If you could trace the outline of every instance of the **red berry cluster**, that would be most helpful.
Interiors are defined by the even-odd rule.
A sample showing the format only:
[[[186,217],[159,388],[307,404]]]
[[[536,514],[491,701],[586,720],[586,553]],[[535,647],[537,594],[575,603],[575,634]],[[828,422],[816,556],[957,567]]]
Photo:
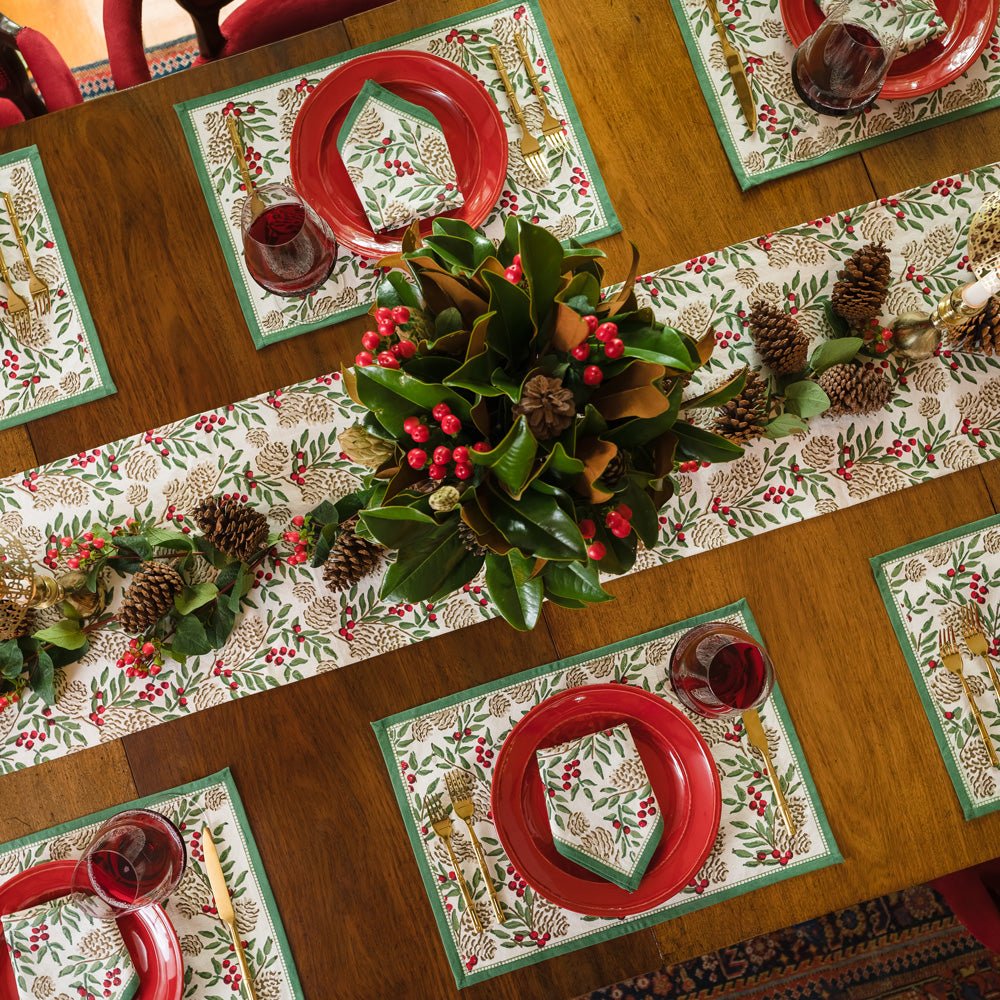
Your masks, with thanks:
[[[227,424],[227,417],[214,414],[201,414],[194,427],[195,430],[202,430],[206,433],[212,433]]]
[[[904,212],[899,207],[899,201],[895,198],[882,198],[878,201],[880,205],[891,209],[895,209],[895,216],[900,219],[904,218]]]
[[[631,832],[631,827],[627,825],[623,825],[621,821],[616,819],[611,823],[615,830],[621,829],[625,835],[629,835]]]
[[[770,853],[766,852],[757,852],[757,861],[764,861],[769,857],[777,861],[782,866],[786,866],[793,856],[791,851],[781,851],[777,849],[773,849]]]
[[[109,998],[112,994],[112,986],[117,987],[122,984],[121,973],[121,969],[116,967],[105,971],[105,978],[103,982],[104,990],[104,996]]]
[[[283,536],[285,540],[295,547],[292,555],[286,557],[286,562],[290,565],[297,565],[307,561],[309,557],[308,553],[311,540],[310,533],[306,527],[306,517],[297,514],[292,520],[293,529],[285,532]]]
[[[34,952],[39,950],[39,942],[43,942],[49,940],[48,930],[48,926],[43,923],[36,927],[32,927],[29,938],[30,944],[30,950]]]
[[[160,673],[163,665],[163,658],[160,641],[154,639],[142,641],[138,638],[132,638],[122,655],[118,659],[116,664],[119,669],[124,669],[128,678],[154,676]]]
[[[475,750],[477,764],[484,769],[489,769],[492,765],[492,760],[494,756],[494,751],[486,746],[486,738],[481,736],[477,738]]]
[[[519,898],[523,898],[527,884],[520,874],[513,865],[507,864],[506,873],[510,878],[508,882],[508,888],[516,894]],[[515,940],[523,940],[523,935],[515,935]]]
[[[238,961],[234,958],[227,958],[222,961],[222,966],[225,971],[223,978],[223,982],[230,986],[232,991],[237,994],[241,989],[242,977]],[[248,947],[247,942],[241,942],[244,948]],[[230,951],[235,951],[234,947],[230,944]]]
[[[504,273],[505,279],[514,284],[520,284],[523,278],[523,272],[520,254],[515,254],[512,261],[511,265],[507,267]]]
[[[9,348],[4,351],[2,365],[3,373],[5,377],[17,376],[19,368],[19,356]]]
[[[678,471],[682,473],[692,473],[696,472],[700,469],[709,467],[711,463],[707,461],[687,460],[686,461],[680,462],[678,466]]]
[[[578,779],[581,774],[579,767],[580,762],[579,759],[574,759],[564,766],[564,771],[561,777],[563,791],[571,789],[573,783],[573,779]]]
[[[960,433],[967,435],[974,439],[974,443],[981,449],[986,448],[986,442],[982,435],[980,426],[974,426],[969,418],[963,418],[960,430]]]
[[[746,789],[747,797],[747,806],[759,816],[764,816],[767,806],[767,801],[763,799],[763,794],[754,784],[750,784]],[[762,771],[753,771],[753,777],[756,781],[762,778]]]
[[[527,936],[532,941],[536,944],[538,948],[542,948],[550,939],[550,933],[546,932],[540,933],[536,930],[531,930]],[[523,942],[525,938],[525,934],[515,934],[513,939],[517,942]],[[524,894],[522,889],[516,893],[520,896]]]
[[[35,742],[42,743],[46,741],[49,736],[45,731],[31,730],[26,730],[19,734],[15,742],[16,746],[19,748],[33,749]]]
[[[355,357],[355,364],[362,367],[376,363],[381,367],[395,369],[400,368],[400,361],[411,358],[416,352],[416,345],[413,341],[399,337],[397,327],[403,326],[409,322],[411,312],[404,306],[398,306],[391,309],[383,306],[376,309],[374,315],[378,329],[365,331],[361,339],[362,349]]]
[[[580,521],[578,525],[581,534],[585,540],[590,541],[595,537],[597,528],[595,522],[591,519],[587,518]],[[598,541],[592,541],[587,550],[588,557],[596,561],[603,559],[606,554],[606,548],[604,544]]]
[[[452,448],[445,444],[435,446],[429,457],[426,447],[409,448],[406,454],[407,461],[411,468],[418,471],[427,467],[430,460],[428,475],[432,480],[442,481],[449,473],[459,480],[468,480],[473,474],[473,468],[469,460],[469,448],[463,445]],[[461,420],[452,413],[447,403],[441,402],[432,407],[431,416],[438,423],[440,434],[453,438],[461,432],[463,426]],[[425,445],[429,443],[432,435],[431,427],[416,415],[405,418],[402,428],[416,445]],[[488,442],[482,441],[472,445],[472,451],[490,451]]]
[[[620,338],[617,325],[612,322],[600,323],[595,314],[583,317],[589,332],[589,337],[571,350],[571,356],[579,362],[596,361],[604,356],[611,361],[622,357],[625,347],[624,341]],[[596,387],[600,385],[604,377],[603,370],[594,362],[583,368],[582,379],[587,386]]]
[[[147,431],[144,436],[144,443],[154,445],[163,458],[170,454],[169,450],[165,445],[163,436],[155,435],[153,431]]]
[[[699,895],[703,894],[709,883],[706,878],[699,879],[695,878],[687,884],[687,887],[693,889],[694,893]]]
[[[213,676],[221,677],[228,681],[228,685],[232,690],[236,690],[239,686],[238,681],[233,675],[233,669],[226,666],[224,659],[221,658],[216,660],[213,670]]]
[[[17,691],[12,691],[0,696],[0,712],[4,711],[8,707],[17,703],[20,699],[20,693]]]
[[[961,180],[952,177],[948,177],[935,182],[931,189],[931,193],[935,194],[939,194],[943,197],[958,193],[962,185]]]
[[[204,861],[204,857],[201,830],[194,830],[191,834],[188,843],[189,854],[197,861]]]
[[[57,569],[60,557],[65,559],[67,567],[72,570],[87,569],[101,557],[110,537],[104,528],[84,532],[78,540],[68,536],[50,536],[50,543],[43,560],[48,569]]]
[[[981,574],[977,573],[972,573],[969,585],[970,599],[975,602],[981,605],[985,604],[989,589],[987,585],[983,583]]]
[[[633,512],[626,504],[622,503],[607,513],[605,521],[606,526],[616,538],[625,539],[632,531],[631,521]]]
[[[655,799],[654,795],[650,794],[648,798],[639,802],[639,808],[637,812],[638,824],[641,828],[647,825],[649,817],[655,816],[656,812]]]
[[[95,708],[88,716],[89,720],[99,727],[104,725],[103,715],[105,715],[106,707],[103,701],[104,696],[102,691],[97,691],[94,696]]]
[[[302,78],[299,82],[295,84],[295,91],[299,93],[311,93],[315,90],[315,83],[310,83],[308,79]],[[248,111],[252,110],[249,107]]]

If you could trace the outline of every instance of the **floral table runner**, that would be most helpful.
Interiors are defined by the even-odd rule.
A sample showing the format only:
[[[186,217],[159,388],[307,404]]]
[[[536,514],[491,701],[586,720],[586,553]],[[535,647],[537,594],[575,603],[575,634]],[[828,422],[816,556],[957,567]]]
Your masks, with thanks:
[[[741,602],[592,652],[527,671],[373,723],[456,982],[460,987],[676,917],[765,885],[842,861],[778,686],[761,712],[773,758],[798,828],[790,837],[775,804],[767,779],[761,777],[762,759],[750,748],[739,720],[705,720],[687,713],[673,693],[666,673],[670,653],[681,633],[707,621],[726,620],[761,638],[747,603]],[[651,911],[624,918],[590,918],[564,909],[537,895],[510,865],[487,815],[494,757],[514,725],[543,699],[565,688],[608,682],[629,683],[659,695],[692,719],[711,749],[722,784],[723,809],[719,836],[703,867],[677,896]],[[477,780],[475,825],[509,919],[502,926],[489,918],[489,900],[470,848],[458,855],[484,918],[484,933],[476,934],[465,912],[457,883],[449,877],[451,862],[425,817],[425,796],[444,789],[444,775],[454,767],[473,772]],[[452,840],[457,852],[469,844],[463,830]]]
[[[951,84],[928,95],[906,100],[880,101],[862,116],[843,118],[821,115],[802,103],[791,82],[791,61],[795,50],[781,20],[780,0],[745,0],[720,6],[730,39],[743,56],[759,118],[752,131],[745,121],[722,55],[721,46],[704,0],[670,0],[703,92],[731,165],[743,189],[886,142],[893,138],[996,107],[1000,102],[1000,38],[995,33],[981,57],[966,73]]]
[[[216,654],[167,665],[156,678],[129,678],[117,664],[126,640],[116,631],[99,632],[85,660],[57,674],[55,706],[30,695],[0,714],[0,773],[29,766],[239,697],[358,661],[495,616],[488,589],[482,579],[435,605],[395,606],[379,599],[375,575],[336,595],[326,590],[318,570],[280,560],[261,569],[260,583],[228,643]],[[50,537],[76,536],[95,523],[133,514],[177,527],[201,497],[226,492],[245,496],[266,513],[277,532],[327,498],[352,491],[362,470],[343,456],[336,436],[360,416],[334,373],[190,417],[0,481],[0,527],[15,533],[40,559]],[[680,473],[677,493],[660,512],[661,534],[657,547],[640,553],[636,571],[839,509],[1000,456],[1000,359],[948,352],[890,373],[896,383],[891,408],[868,417],[813,418],[805,435],[753,443],[737,462]],[[695,337],[714,329],[718,354],[706,376],[709,382],[744,364],[760,365],[742,323],[755,296],[785,301],[816,341],[827,335],[824,307],[837,264],[864,240],[884,239],[890,248],[896,283],[886,308],[894,313],[930,302],[964,277],[965,223],[985,194],[1000,184],[1000,167],[992,166],[918,189],[705,255],[639,279],[642,293],[663,321],[673,322]]]
[[[239,985],[225,981],[233,965],[229,933],[213,911],[213,897],[200,844],[201,832],[206,824],[212,831],[232,897],[256,991],[260,1000],[302,1000],[303,993],[267,878],[231,773],[227,769],[212,776],[43,831],[0,846],[0,882],[34,865],[80,857],[100,823],[126,808],[150,808],[161,812],[176,823],[185,837],[189,863],[179,888],[163,906],[177,933],[184,960],[184,1000],[231,1000],[238,995]],[[36,981],[35,995],[41,998],[51,995]],[[102,941],[93,941],[93,948],[99,949]]]
[[[508,132],[509,160],[507,180],[500,200],[484,227],[493,237],[501,237],[504,214],[518,214],[548,227],[562,239],[594,240],[621,231],[536,0],[514,3],[504,1],[386,40],[249,84],[179,104],[177,109],[253,341],[258,348],[365,312],[372,301],[379,274],[374,262],[340,249],[332,275],[321,288],[305,297],[285,298],[265,291],[251,279],[243,262],[239,215],[245,198],[224,117],[237,114],[257,183],[290,179],[289,143],[297,114],[311,91],[336,67],[366,52],[397,49],[419,50],[453,61],[481,81],[501,111]],[[541,183],[525,164],[519,145],[520,133],[488,48],[499,45],[517,92],[529,127],[535,136],[541,133],[542,112],[522,69],[514,36],[519,30],[532,54],[552,113],[564,122],[569,148],[562,150],[542,145],[549,181]]]
[[[36,147],[32,146],[0,156],[0,191],[10,194],[36,274],[48,285],[51,293],[51,310],[40,318],[30,309],[30,328],[25,334],[17,334],[7,314],[6,286],[0,281],[0,309],[0,429],[16,425],[117,392],[112,382]],[[6,210],[0,200],[0,248],[12,276],[15,291],[31,308],[28,271],[23,261]]]
[[[996,746],[1000,747],[1000,707],[985,663],[961,641],[961,619],[965,606],[976,605],[980,613],[984,632],[995,664],[1000,668],[1000,514],[917,542],[871,559],[877,583],[939,747],[967,820],[1000,809],[1000,773],[991,764],[959,679],[944,668],[939,659],[938,634],[942,627],[954,626],[964,660],[965,674]]]

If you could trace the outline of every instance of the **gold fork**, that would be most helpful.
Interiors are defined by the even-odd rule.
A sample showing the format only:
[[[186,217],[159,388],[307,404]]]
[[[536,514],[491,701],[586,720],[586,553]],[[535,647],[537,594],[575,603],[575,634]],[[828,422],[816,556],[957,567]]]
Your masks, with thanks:
[[[542,133],[544,139],[552,146],[567,150],[569,145],[561,122],[552,115],[548,106],[541,83],[536,73],[522,35],[518,30],[515,34],[515,41],[533,90],[543,112]]]
[[[981,616],[978,605],[967,606],[963,614],[963,637],[972,655],[982,657],[988,668],[995,693],[1000,699],[1000,679],[989,653],[989,644],[984,634]]]
[[[521,108],[511,83],[499,49],[496,45],[491,45],[490,50],[492,58],[501,78],[513,115],[521,130],[520,149],[526,165],[539,181],[547,181],[547,173],[540,143],[529,131]]]
[[[22,339],[30,334],[31,326],[31,315],[27,302],[14,290],[10,273],[2,252],[0,252],[0,275],[7,286],[7,315],[17,337]]]
[[[462,872],[451,842],[453,831],[453,825],[447,807],[443,805],[440,794],[435,793],[427,796],[425,803],[431,824],[438,837],[444,841],[464,899],[467,910],[470,914],[476,933],[483,933],[483,926],[475,907],[470,890]]]
[[[473,825],[475,808],[472,798],[472,788],[471,777],[468,772],[453,770],[446,775],[446,784],[456,815],[465,822],[481,872],[488,888],[494,912],[499,923],[505,923],[506,916],[496,890],[493,880],[490,875],[483,849]]]
[[[12,200],[7,192],[3,192],[3,198],[8,216],[23,260],[29,274],[29,292],[39,318],[48,313],[51,307],[51,293],[49,287],[36,273],[29,254]]]
[[[964,665],[962,656],[958,648],[954,628],[950,627],[939,632],[939,646],[941,659],[947,670],[960,678],[964,692],[970,703],[974,717],[991,762],[994,767],[1000,766],[1000,762],[981,713],[964,674]]]

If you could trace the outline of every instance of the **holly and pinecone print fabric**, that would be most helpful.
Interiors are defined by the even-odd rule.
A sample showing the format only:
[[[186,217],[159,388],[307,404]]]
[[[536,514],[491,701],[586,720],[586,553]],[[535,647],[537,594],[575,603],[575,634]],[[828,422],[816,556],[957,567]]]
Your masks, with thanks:
[[[24,263],[7,210],[0,200],[0,248],[10,273],[14,292],[29,306],[26,329],[17,328],[10,318],[7,287],[0,281],[0,430],[116,392],[90,314],[81,290],[68,244],[53,203],[37,147],[32,146],[0,157],[0,191],[9,194],[35,273],[49,288],[51,307],[46,314],[38,316],[29,289],[30,272]]]
[[[931,126],[948,118],[982,111],[1000,104],[1000,36],[994,33],[980,58],[968,71],[952,83],[929,94],[905,100],[880,100],[865,114],[843,119],[819,114],[804,104],[792,85],[791,64],[795,49],[782,22],[779,0],[728,0],[719,7],[729,38],[744,59],[758,118],[751,129],[743,116],[707,6],[700,0],[670,0],[718,131],[738,181],[744,189],[782,175],[883,143],[905,130]],[[873,0],[870,7],[914,9],[917,5],[906,0]],[[855,0],[856,7],[868,0]]]
[[[413,222],[454,210],[465,204],[445,134],[436,118],[427,110],[400,98],[369,79],[365,84],[351,108],[338,136],[338,148],[373,231],[380,232],[404,227]]]
[[[900,53],[912,51],[947,32],[949,26],[942,15],[938,13],[935,0],[818,0],[819,7],[827,17],[833,16],[864,27],[886,47],[891,48],[898,44]]]
[[[745,600],[718,610],[581,656],[503,679],[488,686],[390,717],[374,725],[456,981],[460,987],[665,920],[764,885],[841,861],[779,689],[760,711],[775,767],[797,825],[795,837],[790,836],[778,810],[761,757],[750,745],[739,720],[704,719],[687,712],[674,695],[667,675],[670,652],[685,630],[707,621],[726,621],[757,634],[756,625]],[[596,683],[631,684],[662,697],[689,717],[708,744],[721,780],[723,806],[720,831],[704,866],[675,897],[653,910],[622,918],[591,917],[565,910],[534,892],[503,852],[492,821],[490,793],[496,756],[514,725],[545,698],[569,688]],[[469,839],[459,833],[452,840],[484,929],[477,935],[466,911],[449,856],[427,821],[426,797],[446,792],[445,775],[458,768],[473,777],[476,831],[507,915],[505,924],[497,924]]]
[[[492,238],[501,239],[505,215],[514,214],[547,227],[562,240],[592,241],[620,230],[536,0],[519,3],[499,3],[434,24],[415,33],[387,40],[381,50],[415,50],[451,60],[482,83],[500,111],[508,136],[508,170],[501,197],[483,227]],[[289,145],[296,118],[306,98],[332,70],[360,54],[351,52],[251,84],[225,97],[211,95],[176,106],[252,336],[257,348],[367,311],[382,275],[377,263],[341,249],[329,278],[320,288],[304,297],[286,298],[265,291],[250,278],[242,256],[241,211],[246,196],[226,126],[226,116],[238,116],[250,170],[257,183],[290,181]],[[520,131],[490,53],[490,45],[498,45],[532,134],[540,136],[543,113],[524,71],[514,34],[520,32],[540,80],[551,113],[563,123],[568,146],[564,150],[543,142],[544,182],[526,165],[520,149]],[[422,160],[444,174],[442,149],[424,150]],[[412,161],[413,157],[393,154],[392,160]]]
[[[1000,772],[992,765],[959,677],[947,671],[940,659],[939,632],[953,627],[963,659],[966,680],[983,716],[994,746],[1000,749],[1000,702],[984,659],[974,654],[965,636],[970,608],[977,612],[992,663],[1000,670],[1000,515],[920,541],[872,559],[873,570],[899,642],[967,820],[1000,809]]]
[[[545,790],[546,806],[555,849],[564,856],[628,891],[634,891],[638,887],[662,835],[663,823],[645,767],[628,725],[622,724],[563,744],[538,750],[536,754],[540,777]]]
[[[32,866],[52,861],[74,861],[82,855],[100,824],[116,812],[139,806],[159,811],[177,824],[185,839],[188,863],[181,884],[162,906],[179,939],[184,966],[184,1000],[238,1000],[242,995],[240,969],[233,955],[229,933],[218,917],[204,862],[201,839],[205,825],[212,831],[229,888],[258,1000],[303,1000],[302,990],[265,873],[258,866],[258,854],[232,776],[228,770],[175,789],[0,846],[0,882]],[[16,961],[33,985],[18,984],[27,1000],[66,996],[78,1000],[79,989],[64,989],[62,977],[70,975],[74,958],[96,976],[94,997],[103,1000],[107,988],[115,1000],[124,1000],[132,994],[124,990],[128,968],[119,948],[121,937],[112,921],[85,927],[76,907],[61,914],[62,930],[53,918],[48,904],[26,930],[28,947]],[[41,967],[47,946],[51,950],[59,943],[59,969]],[[10,918],[1,918],[6,932]],[[110,974],[111,988],[102,984]]]
[[[37,1000],[54,996],[77,997],[87,1000],[131,1000],[139,985],[137,972],[115,921],[98,918],[82,905],[84,896],[72,895],[0,917],[20,1000]]]

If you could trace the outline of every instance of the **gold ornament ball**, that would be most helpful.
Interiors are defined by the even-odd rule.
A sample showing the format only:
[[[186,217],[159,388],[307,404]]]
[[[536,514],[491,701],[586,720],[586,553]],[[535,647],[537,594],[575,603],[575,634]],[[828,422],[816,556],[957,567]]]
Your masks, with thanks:
[[[892,328],[893,332],[892,342],[894,350],[901,355],[913,360],[923,360],[932,356],[941,342],[941,332],[932,324],[929,314],[920,312],[908,312],[899,316],[895,321]]]

